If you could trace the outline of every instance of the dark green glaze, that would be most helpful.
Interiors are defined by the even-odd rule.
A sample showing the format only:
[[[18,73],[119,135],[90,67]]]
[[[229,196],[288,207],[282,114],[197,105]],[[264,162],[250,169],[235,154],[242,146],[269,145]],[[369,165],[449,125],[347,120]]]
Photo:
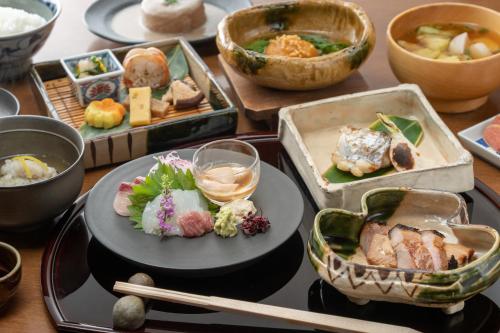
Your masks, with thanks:
[[[349,59],[351,65],[351,69],[355,69],[359,68],[361,64],[362,64],[369,54],[371,47],[371,46],[368,41],[365,41],[365,42],[357,47],[354,48],[350,55],[348,59]]]
[[[375,193],[367,197],[366,201],[366,205],[368,209],[366,219],[370,221],[382,222],[386,222],[394,213],[398,208],[401,202],[404,198],[407,192],[398,190],[392,191],[386,191]]]
[[[267,60],[263,56],[256,52],[250,51],[246,51],[240,48],[236,48],[233,52],[234,54],[234,58],[239,69],[246,74],[257,74],[258,70],[265,66]]]
[[[343,257],[346,258],[354,253],[359,243],[359,234],[364,222],[364,218],[361,216],[346,212],[338,211],[333,211],[329,214],[325,214],[321,216],[319,224],[320,231],[328,245],[338,254]]]
[[[283,31],[288,29],[289,25],[289,18],[290,20],[289,14],[296,12],[298,10],[298,6],[293,4],[280,4],[278,5],[274,5],[269,7],[266,13],[266,24],[268,24],[273,31]]]

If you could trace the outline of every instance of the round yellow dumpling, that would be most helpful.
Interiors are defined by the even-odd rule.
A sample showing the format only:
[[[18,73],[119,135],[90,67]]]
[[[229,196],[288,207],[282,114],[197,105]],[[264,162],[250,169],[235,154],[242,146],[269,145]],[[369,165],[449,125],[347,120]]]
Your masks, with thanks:
[[[123,105],[114,101],[112,98],[107,98],[100,101],[92,101],[87,107],[85,111],[85,120],[88,125],[94,127],[108,129],[120,125],[123,120],[126,111]]]
[[[319,56],[319,53],[312,43],[309,42],[302,39],[297,35],[282,35],[270,40],[269,44],[265,50],[265,54],[268,55],[286,56],[291,57],[307,58]]]

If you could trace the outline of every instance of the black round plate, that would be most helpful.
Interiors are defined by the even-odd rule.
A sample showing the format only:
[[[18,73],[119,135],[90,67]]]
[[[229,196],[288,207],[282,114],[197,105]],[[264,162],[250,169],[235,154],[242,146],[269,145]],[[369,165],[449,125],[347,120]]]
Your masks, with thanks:
[[[131,6],[138,5],[142,0],[122,0],[118,1],[102,0],[97,0],[89,6],[85,13],[84,18],[88,30],[100,37],[123,44],[134,44],[154,41],[152,40],[143,40],[125,36],[118,33],[113,29],[112,24],[113,19],[117,13]],[[204,2],[228,13],[251,6],[250,0],[205,0]],[[216,29],[211,29],[200,35],[189,35],[185,36],[188,41],[192,43],[200,43],[209,41],[214,39],[216,34]],[[178,35],[183,37],[183,34]],[[200,30],[206,30],[205,28]],[[163,39],[168,37],[163,37]]]
[[[196,238],[169,237],[162,239],[158,236],[150,235],[134,229],[128,218],[117,215],[111,205],[121,181],[131,181],[137,176],[144,176],[155,163],[152,154],[122,165],[111,172],[98,182],[90,193],[85,208],[85,220],[94,237],[103,245],[116,254],[138,265],[142,265],[180,276],[194,276],[223,274],[245,266],[275,249],[291,237],[301,223],[304,205],[301,193],[294,183],[283,173],[265,162],[261,162],[261,177],[257,188],[251,199],[255,205],[271,221],[271,227],[266,233],[248,237],[241,232],[234,238],[221,238],[213,232],[204,236]],[[190,160],[194,153],[194,149],[184,149],[178,151],[181,158]]]

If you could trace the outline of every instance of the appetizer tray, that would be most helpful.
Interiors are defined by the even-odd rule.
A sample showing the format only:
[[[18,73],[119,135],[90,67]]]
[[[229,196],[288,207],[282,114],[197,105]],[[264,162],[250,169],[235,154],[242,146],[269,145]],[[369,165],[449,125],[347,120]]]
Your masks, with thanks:
[[[304,215],[302,223],[297,232],[281,246],[251,266],[219,277],[195,279],[176,278],[154,270],[146,270],[157,282],[159,287],[194,293],[232,298],[288,307],[410,327],[423,332],[498,332],[500,328],[500,286],[498,282],[483,293],[466,301],[464,310],[449,316],[438,310],[407,305],[382,302],[371,302],[363,306],[353,304],[343,295],[321,280],[308,260],[305,248],[317,209],[315,203],[286,152],[276,136],[239,137],[251,142],[259,151],[262,160],[278,168],[291,178],[301,190],[304,202]],[[113,332],[111,314],[113,305],[120,295],[111,291],[115,281],[126,281],[132,274],[144,270],[133,265],[110,252],[95,239],[87,228],[83,212],[87,198],[85,194],[60,218],[45,251],[42,263],[42,284],[46,305],[57,329],[76,332]],[[221,312],[215,312],[187,306],[152,301],[145,326],[140,330],[146,332],[258,332],[268,333],[287,332],[315,332],[299,326],[283,322]],[[474,190],[462,194],[467,203],[472,223],[487,224],[499,230],[498,207],[480,182]]]
[[[167,114],[163,118],[153,117],[150,125],[130,128],[124,125],[126,118],[121,125],[107,130],[95,129],[88,126],[80,131],[85,140],[85,167],[90,168],[127,161],[155,152],[165,150],[173,146],[196,140],[201,140],[212,136],[234,134],[237,124],[237,111],[215,79],[211,72],[191,46],[182,37],[165,40],[136,46],[145,48],[156,47],[168,55],[173,54],[169,64],[170,70],[182,72],[187,65],[185,81],[195,83],[205,97],[198,106],[177,110],[170,106]],[[34,64],[31,73],[34,93],[41,108],[46,110],[49,117],[61,120],[75,128],[80,128],[84,122],[84,107],[80,106],[72,88],[72,84],[59,60]],[[122,63],[126,54],[134,47],[129,46],[111,50],[118,60]],[[175,48],[179,48],[185,59],[178,58]],[[178,69],[182,65],[184,69]]]

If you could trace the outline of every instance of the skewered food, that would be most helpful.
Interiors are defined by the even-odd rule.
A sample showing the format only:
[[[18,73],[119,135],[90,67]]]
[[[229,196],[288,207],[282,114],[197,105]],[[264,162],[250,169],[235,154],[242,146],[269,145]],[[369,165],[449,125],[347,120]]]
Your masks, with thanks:
[[[4,160],[0,168],[0,187],[5,187],[26,185],[46,180],[51,178],[57,175],[57,172],[55,168],[50,166],[33,156],[23,155],[10,158]]]
[[[110,98],[106,98],[100,101],[92,101],[87,107],[84,114],[85,122],[89,125],[96,128],[103,128],[108,129],[120,125],[125,115],[126,111],[124,106]]]
[[[178,33],[191,31],[205,23],[206,19],[204,5],[202,0],[143,0],[141,4],[142,18],[143,24],[149,29],[156,32],[169,33]]]
[[[385,167],[389,166],[391,162],[389,158],[389,148],[391,141],[390,137],[383,132],[373,131],[367,128],[358,129],[348,126],[346,126],[340,129],[341,134],[337,143],[336,149],[332,157],[332,162],[341,170],[350,172],[355,176],[360,177],[367,173],[371,173]]]
[[[134,87],[150,87],[154,89],[167,85],[170,79],[170,75],[167,58],[162,51],[153,47],[145,49],[143,48],[135,48],[129,51],[125,57],[123,63],[124,71],[125,69],[123,80],[125,86],[129,88]]]

